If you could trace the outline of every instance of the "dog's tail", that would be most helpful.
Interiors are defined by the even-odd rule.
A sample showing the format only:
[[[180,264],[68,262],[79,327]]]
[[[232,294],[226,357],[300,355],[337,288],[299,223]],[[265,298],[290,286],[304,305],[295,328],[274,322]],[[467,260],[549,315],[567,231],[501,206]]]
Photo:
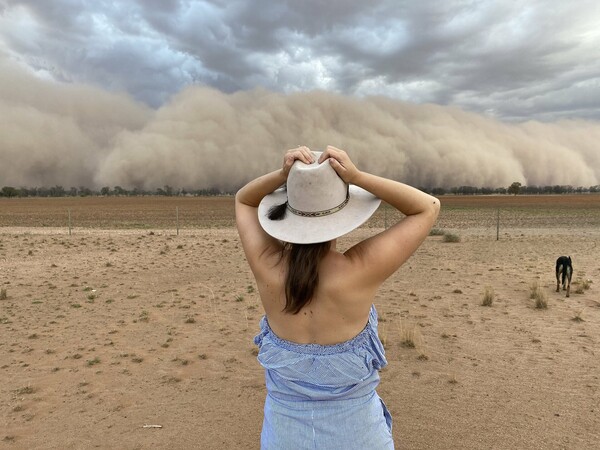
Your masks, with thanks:
[[[564,286],[567,278],[571,278],[573,268],[572,267],[572,260],[570,256],[569,255],[566,259],[568,260],[568,264],[566,261],[562,264],[562,277],[561,282]]]

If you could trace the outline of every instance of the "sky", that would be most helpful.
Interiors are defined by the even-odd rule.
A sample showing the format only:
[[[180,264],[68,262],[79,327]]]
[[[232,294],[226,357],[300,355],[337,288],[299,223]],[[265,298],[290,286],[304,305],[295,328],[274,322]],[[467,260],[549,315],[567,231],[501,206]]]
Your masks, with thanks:
[[[409,182],[447,185],[490,185],[508,183],[594,185],[600,183],[598,148],[600,105],[600,2],[588,0],[409,1],[389,0],[357,1],[175,0],[0,0],[0,113],[6,119],[0,127],[0,158],[11,162],[0,167],[0,184],[109,183],[140,185],[182,182],[200,187],[223,180],[211,178],[224,153],[232,157],[222,170],[235,174],[220,187],[231,188],[273,166],[270,160],[287,148],[301,144],[347,146],[372,169],[388,176],[405,176]],[[206,122],[216,121],[233,134],[222,136]],[[194,160],[199,168],[195,172],[173,155]],[[266,163],[248,165],[246,151]],[[490,173],[479,169],[491,161]],[[133,173],[142,166],[147,176]],[[323,120],[318,125],[311,113]],[[389,162],[400,165],[390,170]]]

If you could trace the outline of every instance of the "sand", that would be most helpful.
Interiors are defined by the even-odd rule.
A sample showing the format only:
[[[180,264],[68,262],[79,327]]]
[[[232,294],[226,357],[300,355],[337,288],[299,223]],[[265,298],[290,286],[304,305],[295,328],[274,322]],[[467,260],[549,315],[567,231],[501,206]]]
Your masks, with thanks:
[[[71,237],[65,228],[0,226],[0,287],[7,293],[0,306],[0,448],[21,449],[192,449],[258,449],[264,397],[264,375],[252,343],[263,310],[233,227],[172,230],[74,228]],[[444,211],[437,225],[460,235],[460,243],[446,243],[441,236],[430,236],[414,256],[383,285],[375,301],[380,317],[380,334],[385,344],[389,365],[382,371],[379,392],[393,414],[396,446],[411,449],[593,449],[600,443],[600,250],[600,225],[593,214],[572,225],[563,209],[553,216],[546,207],[528,222],[519,210],[510,213],[520,219],[504,224],[497,241],[493,209],[477,210],[485,219],[472,224],[460,206]],[[555,291],[554,262],[560,254],[572,255],[575,269],[571,297]],[[529,296],[531,284],[538,283],[547,298],[548,309],[536,309]],[[339,242],[342,249],[379,230],[376,226],[359,229]],[[480,306],[486,286],[494,291],[492,307]]]

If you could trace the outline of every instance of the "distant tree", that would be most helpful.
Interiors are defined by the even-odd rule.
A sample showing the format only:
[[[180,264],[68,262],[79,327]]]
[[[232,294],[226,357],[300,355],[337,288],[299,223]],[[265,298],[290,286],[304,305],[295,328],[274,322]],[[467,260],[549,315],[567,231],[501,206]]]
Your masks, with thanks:
[[[77,197],[77,188],[75,187],[70,187],[69,192],[69,196],[75,197],[76,195]]]
[[[63,197],[65,193],[63,186],[57,185],[55,186],[50,188],[49,191],[49,195],[52,197]]]
[[[16,188],[9,186],[4,186],[1,191],[0,190],[2,196],[7,197],[15,197],[17,196],[19,192]]]
[[[80,186],[79,189],[79,195],[83,197],[89,196],[92,195],[92,191],[88,188],[83,186]]]
[[[521,186],[522,186],[520,182],[514,182],[508,187],[507,191],[509,194],[518,195],[520,192]]]
[[[107,186],[103,186],[100,191],[100,195],[105,196],[109,196],[110,194],[110,188]]]
[[[114,189],[114,193],[119,196],[124,196],[128,195],[128,191],[120,186],[115,186]]]
[[[437,187],[432,190],[432,194],[435,196],[441,196],[446,194],[446,189],[441,187]]]

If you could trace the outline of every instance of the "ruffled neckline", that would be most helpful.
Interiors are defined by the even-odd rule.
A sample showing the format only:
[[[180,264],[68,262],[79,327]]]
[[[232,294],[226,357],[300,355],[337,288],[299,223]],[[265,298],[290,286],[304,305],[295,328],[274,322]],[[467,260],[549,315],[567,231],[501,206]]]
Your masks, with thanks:
[[[255,339],[255,344],[260,345],[263,337],[268,334],[271,341],[276,345],[290,351],[298,353],[317,354],[322,355],[339,353],[348,351],[357,347],[369,340],[371,336],[371,330],[375,330],[375,336],[378,338],[376,331],[377,321],[377,314],[374,305],[372,305],[370,311],[367,323],[361,332],[354,337],[341,343],[324,345],[322,344],[304,344],[291,341],[281,338],[272,330],[268,322],[266,315],[262,317],[260,322],[261,332]]]

